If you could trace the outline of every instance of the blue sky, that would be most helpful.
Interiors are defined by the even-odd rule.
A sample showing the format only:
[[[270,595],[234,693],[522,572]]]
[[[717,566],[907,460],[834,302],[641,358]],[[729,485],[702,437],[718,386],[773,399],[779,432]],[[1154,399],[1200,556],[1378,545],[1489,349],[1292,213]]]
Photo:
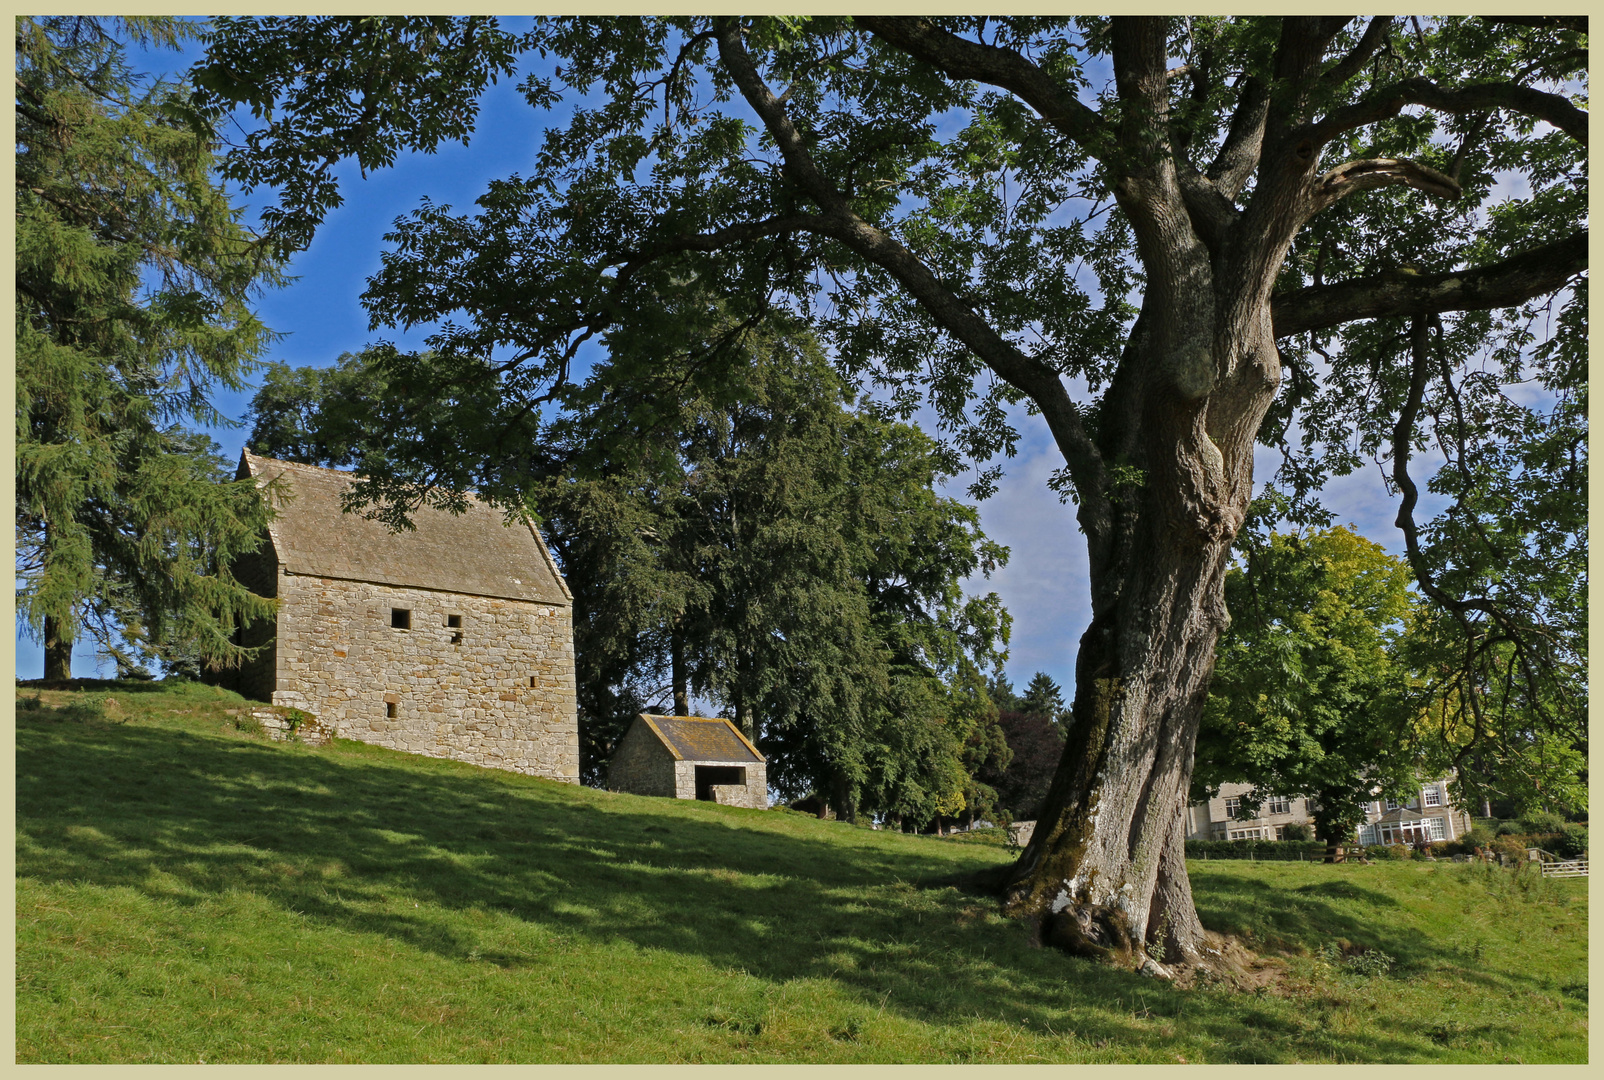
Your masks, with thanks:
[[[484,99],[477,137],[468,148],[452,143],[433,155],[408,154],[391,169],[362,178],[352,166],[341,176],[345,204],[329,216],[310,248],[297,257],[289,270],[295,279],[288,287],[263,295],[258,308],[265,323],[283,335],[265,357],[295,366],[330,364],[339,355],[384,338],[407,348],[421,347],[428,328],[371,330],[358,299],[386,247],[383,238],[394,220],[415,208],[423,198],[465,209],[493,178],[529,170],[536,145],[530,111],[514,88],[517,78],[500,82]],[[985,531],[1012,550],[1009,565],[991,579],[972,581],[971,592],[997,591],[1015,619],[1007,673],[1017,689],[1043,670],[1070,695],[1077,644],[1090,616],[1084,541],[1076,526],[1073,505],[1062,504],[1045,480],[1062,462],[1043,421],[1019,409],[1014,419],[1022,437],[997,494],[979,506]],[[1340,523],[1348,523],[1395,554],[1401,554],[1401,535],[1391,522],[1396,509],[1386,497],[1376,469],[1333,483],[1327,501]],[[17,677],[36,678],[42,673],[42,650],[18,629]],[[148,71],[182,71],[199,51],[148,55],[139,66]],[[215,402],[225,416],[243,417],[251,394],[219,394]],[[212,430],[227,455],[237,455],[245,440],[243,428]],[[93,644],[82,644],[74,659],[75,673],[88,676],[95,668]],[[1274,455],[1260,450],[1256,472],[1262,479],[1275,469]],[[248,209],[260,208],[259,196],[240,200]],[[962,497],[962,477],[949,493]]]

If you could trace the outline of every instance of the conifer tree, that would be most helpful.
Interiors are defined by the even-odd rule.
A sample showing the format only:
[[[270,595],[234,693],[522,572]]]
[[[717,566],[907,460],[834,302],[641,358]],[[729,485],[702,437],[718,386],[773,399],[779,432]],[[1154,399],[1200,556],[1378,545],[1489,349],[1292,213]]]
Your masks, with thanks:
[[[17,19],[16,340],[18,611],[44,643],[46,679],[69,678],[73,645],[87,630],[125,671],[153,658],[180,669],[235,663],[242,654],[230,639],[239,620],[264,617],[272,606],[234,582],[226,568],[229,557],[256,544],[267,514],[252,483],[232,484],[210,438],[182,427],[182,421],[217,422],[208,394],[216,386],[236,388],[271,336],[247,305],[253,290],[278,281],[279,258],[246,231],[215,173],[214,143],[175,114],[180,88],[139,78],[130,68],[119,33],[142,45],[175,46],[195,27],[166,17],[113,20],[60,16]]]

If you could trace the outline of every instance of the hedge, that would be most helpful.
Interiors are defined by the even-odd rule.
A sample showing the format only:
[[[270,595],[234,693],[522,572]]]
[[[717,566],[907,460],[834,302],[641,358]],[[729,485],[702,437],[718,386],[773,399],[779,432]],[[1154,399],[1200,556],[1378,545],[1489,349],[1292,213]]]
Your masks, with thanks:
[[[1185,855],[1192,859],[1233,859],[1318,861],[1324,858],[1327,845],[1318,841],[1233,840],[1190,840],[1185,840]]]

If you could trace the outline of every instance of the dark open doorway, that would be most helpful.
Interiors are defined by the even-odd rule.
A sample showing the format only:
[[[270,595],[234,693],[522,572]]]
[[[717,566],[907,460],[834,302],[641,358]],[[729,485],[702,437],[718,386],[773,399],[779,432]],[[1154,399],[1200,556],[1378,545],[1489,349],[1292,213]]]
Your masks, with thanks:
[[[713,801],[712,787],[716,785],[737,785],[744,786],[746,782],[746,768],[738,766],[707,766],[697,765],[695,769],[695,799],[702,801]]]

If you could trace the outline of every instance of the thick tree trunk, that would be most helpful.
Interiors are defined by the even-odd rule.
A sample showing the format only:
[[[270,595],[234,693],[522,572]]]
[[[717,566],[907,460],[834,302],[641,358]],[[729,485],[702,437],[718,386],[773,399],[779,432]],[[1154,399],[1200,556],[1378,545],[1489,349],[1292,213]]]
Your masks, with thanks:
[[[1007,902],[1014,911],[1048,920],[1047,939],[1084,954],[1139,956],[1150,941],[1167,960],[1197,963],[1203,959],[1204,933],[1195,911],[1184,861],[1184,816],[1199,718],[1213,664],[1213,648],[1225,621],[1221,584],[1231,541],[1222,536],[1183,557],[1160,561],[1153,555],[1133,570],[1126,601],[1093,621],[1082,640],[1071,729],[1062,760],[1035,832],[1013,873]]]
[[[51,681],[64,681],[71,678],[71,661],[73,645],[72,639],[64,636],[60,621],[51,615],[44,618],[44,670],[43,679]]]
[[[1041,920],[1044,939],[1074,952],[1137,965],[1161,956],[1165,964],[1209,965],[1217,958],[1197,915],[1185,866],[1185,816],[1197,730],[1213,669],[1215,644],[1228,621],[1222,583],[1252,489],[1253,438],[1280,375],[1265,305],[1262,318],[1246,320],[1257,331],[1244,337],[1225,333],[1203,337],[1160,327],[1149,308],[1133,333],[1129,367],[1146,383],[1111,389],[1102,439],[1106,457],[1123,456],[1141,471],[1142,482],[1111,500],[1113,518],[1105,535],[1090,540],[1094,619],[1081,640],[1068,740],[1035,832],[1006,883],[1006,905],[1012,913]],[[1229,375],[1200,395],[1165,379],[1178,365],[1167,358],[1179,349],[1196,371],[1200,356],[1235,355],[1235,363],[1215,365]]]

